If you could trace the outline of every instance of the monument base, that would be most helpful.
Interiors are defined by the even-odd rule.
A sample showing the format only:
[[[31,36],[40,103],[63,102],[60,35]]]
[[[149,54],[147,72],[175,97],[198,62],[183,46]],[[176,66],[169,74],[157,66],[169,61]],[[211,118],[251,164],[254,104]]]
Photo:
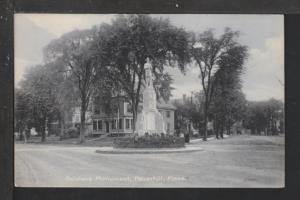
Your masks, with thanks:
[[[147,133],[151,135],[152,134],[159,134],[163,133],[166,134],[163,117],[162,117],[161,113],[156,110],[152,110],[154,111],[146,111],[148,112],[142,111],[137,117],[136,128],[136,132],[139,136],[143,136]]]

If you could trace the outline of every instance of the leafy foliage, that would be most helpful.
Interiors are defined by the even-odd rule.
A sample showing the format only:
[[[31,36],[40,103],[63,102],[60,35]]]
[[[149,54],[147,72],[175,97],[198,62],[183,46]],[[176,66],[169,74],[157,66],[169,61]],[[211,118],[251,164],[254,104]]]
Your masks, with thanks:
[[[203,115],[200,109],[200,105],[196,103],[197,101],[197,99],[193,100],[182,101],[174,101],[174,106],[176,106],[176,118],[175,123],[176,121],[175,127],[178,131],[182,132],[186,132],[190,124],[196,125],[196,127],[194,128],[200,127],[200,122],[202,121]]]
[[[228,28],[226,28],[223,34],[218,38],[215,37],[213,31],[209,30],[205,31],[196,38],[196,36],[193,37],[191,51],[192,56],[200,70],[200,77],[204,94],[204,121],[205,127],[204,136],[204,140],[206,140],[207,134],[206,127],[208,115],[210,115],[210,108],[216,85],[218,81],[217,79],[221,80],[225,80],[225,78],[229,85],[229,79],[223,77],[231,73],[235,74],[237,77],[239,76],[238,69],[240,69],[244,62],[247,56],[247,48],[239,44],[237,40],[239,36],[239,32],[233,31]]]
[[[48,75],[50,73],[49,68],[45,65],[39,65],[30,69],[21,83],[21,89],[17,91],[16,100],[16,119],[22,121],[22,127],[26,126],[27,128],[36,127],[37,131],[42,133],[42,141],[46,140],[45,139],[46,120],[56,120],[59,112],[56,106],[56,101],[54,87],[54,83]]]
[[[100,59],[108,69],[110,78],[119,82],[121,87],[121,90],[125,92],[127,97],[131,103],[133,108],[133,118],[136,119],[137,112],[140,94],[144,78],[144,65],[148,56],[152,61],[153,73],[156,78],[156,91],[163,97],[167,99],[170,95],[170,85],[172,80],[168,74],[164,72],[165,65],[172,66],[176,65],[183,71],[185,63],[189,62],[188,45],[188,33],[182,29],[172,26],[168,20],[152,18],[147,15],[119,15],[112,23],[112,25],[102,24],[99,29],[96,41],[99,48],[98,52]]]
[[[89,29],[80,31],[78,30],[73,31],[64,35],[60,38],[51,42],[45,49],[45,58],[48,63],[54,63],[55,66],[61,66],[61,72],[70,72],[70,79],[72,79],[77,86],[78,94],[78,99],[80,103],[81,120],[80,127],[80,142],[83,142],[84,140],[86,114],[90,101],[96,81],[96,70],[99,70],[101,63],[97,58],[96,54],[96,50],[93,41],[94,31]]]
[[[107,114],[112,112],[112,98],[121,95],[131,104],[134,122],[137,116],[140,94],[143,88],[146,57],[150,58],[154,77],[154,85],[157,97],[168,101],[171,96],[173,78],[165,71],[166,67],[177,67],[185,74],[185,66],[190,63],[195,64],[199,67],[202,86],[203,91],[199,91],[199,102],[189,102],[177,103],[177,116],[181,119],[178,126],[186,126],[191,122],[201,127],[200,123],[204,120],[204,139],[206,139],[206,126],[208,117],[213,118],[220,132],[225,128],[230,128],[234,122],[243,120],[246,126],[252,129],[262,130],[268,127],[269,122],[278,117],[277,110],[282,108],[282,103],[272,99],[268,102],[247,104],[245,97],[241,90],[242,85],[240,78],[244,68],[244,64],[248,56],[247,47],[238,43],[239,32],[226,28],[224,32],[220,37],[216,37],[211,29],[197,35],[193,34],[172,25],[168,19],[153,18],[148,15],[118,15],[111,24],[102,24],[86,30],[74,30],[49,43],[44,50],[45,64],[34,67],[26,75],[20,89],[16,89],[15,94],[16,128],[22,130],[35,126],[44,136],[46,119],[50,121],[58,120],[63,124],[71,118],[74,107],[80,105],[81,117],[80,142],[84,139],[83,135],[85,130],[85,117],[91,101],[95,104],[100,101],[105,106]]]
[[[247,117],[244,124],[246,128],[251,129],[252,133],[261,134],[259,133],[263,131],[266,132],[272,132],[273,135],[278,130],[274,130],[275,122],[276,120],[280,121],[280,128],[283,133],[284,115],[283,117],[284,111],[284,107],[283,102],[280,101],[275,99],[269,99],[268,101],[250,102],[248,103],[247,110],[246,115],[247,113]]]
[[[244,68],[244,63],[247,58],[247,48],[244,46],[234,46],[227,51],[227,53],[222,55],[219,64],[219,69],[214,75],[214,92],[212,100],[211,112],[213,113],[216,127],[216,132],[220,132],[222,134],[225,127],[226,127],[228,133],[230,133],[230,129],[234,122],[238,121],[242,121],[245,117],[246,104],[246,100],[244,95],[241,89],[242,89],[241,81],[240,77],[243,72]]]

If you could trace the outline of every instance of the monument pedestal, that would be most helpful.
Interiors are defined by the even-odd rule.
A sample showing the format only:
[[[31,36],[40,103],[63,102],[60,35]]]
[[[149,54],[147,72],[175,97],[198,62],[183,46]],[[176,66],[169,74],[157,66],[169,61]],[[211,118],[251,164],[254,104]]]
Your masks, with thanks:
[[[145,86],[143,92],[143,107],[141,113],[138,113],[137,118],[136,127],[136,131],[139,136],[143,136],[146,133],[152,134],[155,133],[157,134],[166,133],[165,128],[164,122],[163,118],[161,114],[157,109],[157,107],[156,94],[153,86],[152,67],[150,63],[148,58],[147,62],[144,67],[145,69]]]
[[[144,133],[152,134],[156,133],[157,134],[166,133],[164,126],[164,123],[162,115],[157,111],[151,111],[149,112],[140,112],[142,113],[138,114],[137,121],[137,129],[136,129],[139,136],[142,136],[146,134]]]

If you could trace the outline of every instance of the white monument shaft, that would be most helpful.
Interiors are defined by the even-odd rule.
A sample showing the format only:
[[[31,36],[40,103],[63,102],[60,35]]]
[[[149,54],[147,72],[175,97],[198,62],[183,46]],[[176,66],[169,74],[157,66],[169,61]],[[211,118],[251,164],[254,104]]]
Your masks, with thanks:
[[[137,117],[136,128],[138,135],[143,135],[147,132],[150,134],[155,133],[159,134],[162,133],[166,133],[165,130],[164,122],[163,118],[161,114],[157,109],[156,93],[155,92],[153,85],[152,67],[148,59],[146,60],[148,60],[144,67],[145,71],[145,82],[143,92],[143,108],[141,112],[142,113],[139,113]]]

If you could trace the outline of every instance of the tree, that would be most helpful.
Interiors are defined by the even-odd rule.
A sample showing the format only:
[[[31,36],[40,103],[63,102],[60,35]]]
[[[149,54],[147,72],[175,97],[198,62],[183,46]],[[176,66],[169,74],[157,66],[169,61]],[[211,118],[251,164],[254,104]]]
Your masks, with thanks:
[[[211,102],[215,88],[215,77],[214,75],[220,68],[221,63],[230,58],[234,54],[230,54],[230,52],[237,48],[243,48],[237,41],[238,35],[239,37],[239,32],[232,31],[228,28],[226,28],[224,33],[218,38],[215,38],[212,30],[205,31],[197,37],[193,37],[192,43],[191,54],[200,70],[200,77],[204,94],[204,125],[205,123],[204,131],[204,135],[203,140],[206,141],[207,139],[207,132],[206,128],[207,124],[207,119]]]
[[[265,110],[266,116],[268,121],[267,130],[267,134],[275,135],[278,134],[278,128],[280,128],[281,127],[277,127],[276,121],[283,121],[283,102],[280,101],[273,98],[272,98],[268,100],[267,103]]]
[[[167,73],[157,73],[156,76],[155,80],[153,82],[154,88],[156,93],[157,99],[159,99],[161,98],[167,101],[169,100],[172,95],[171,92],[174,88],[170,86],[173,82],[173,80],[171,76]]]
[[[217,138],[220,134],[221,138],[225,129],[228,135],[230,132],[232,125],[236,122],[240,122],[244,120],[245,119],[246,101],[245,97],[242,91],[240,90],[233,90],[226,93],[222,97],[222,92],[217,90],[216,91],[215,98],[213,99],[211,107],[211,113],[213,113],[213,116],[215,124],[215,131]]]
[[[244,118],[243,114],[245,113],[246,100],[244,95],[242,91],[241,79],[241,75],[244,70],[244,63],[247,58],[247,48],[244,46],[236,46],[231,48],[230,48],[226,54],[224,54],[220,60],[219,66],[219,70],[215,73],[214,78],[214,85],[215,83],[214,93],[212,99],[212,112],[214,114],[216,133],[217,138],[220,132],[221,137],[225,127],[229,135],[231,127],[235,121],[240,121]]]
[[[56,106],[59,112],[57,118],[60,124],[60,136],[63,136],[64,132],[66,128],[67,122],[69,122],[73,114],[74,110],[74,109],[78,103],[78,90],[74,82],[76,82],[76,77],[72,76],[70,72],[71,71],[62,70],[60,65],[55,65],[58,63],[49,63],[49,67],[51,70],[48,74],[48,75],[53,82],[53,88],[56,100]]]
[[[191,96],[191,99],[181,101],[177,100],[176,99],[173,103],[176,108],[175,117],[176,117],[175,124],[175,128],[179,131],[189,131],[190,134],[190,132],[192,127],[191,126],[192,124],[197,126],[198,127],[200,126],[199,121],[200,118],[202,118],[201,112],[199,112],[200,107],[198,103],[196,97],[193,101],[193,96]]]
[[[135,125],[138,109],[138,104],[140,100],[140,93],[143,85],[144,75],[144,65],[148,56],[151,59],[153,68],[152,70],[157,82],[156,86],[162,86],[157,91],[163,97],[168,98],[170,94],[169,90],[171,81],[170,77],[164,70],[165,66],[177,66],[184,71],[184,65],[189,62],[188,45],[188,40],[189,34],[182,29],[171,25],[169,21],[165,19],[159,19],[153,18],[147,15],[119,15],[112,23],[112,25],[104,24],[99,27],[97,44],[101,47],[98,54],[107,67],[109,72],[110,78],[120,83],[121,90],[124,91],[128,100],[132,104],[133,118],[133,124]]]
[[[15,131],[18,131],[20,134],[20,140],[22,140],[23,136],[23,131],[24,133],[25,129],[30,127],[33,122],[32,121],[33,118],[31,110],[32,102],[32,98],[31,94],[27,93],[23,90],[18,88],[17,90],[16,88],[14,93],[15,95],[14,109],[15,117]]]
[[[49,76],[49,69],[47,65],[37,65],[29,70],[24,79],[20,84],[21,86],[19,95],[16,96],[17,108],[20,115],[16,117],[18,119],[20,116],[22,121],[26,123],[28,129],[34,126],[37,130],[42,135],[41,140],[43,143],[46,139],[46,132],[47,121],[55,120],[58,112],[56,108],[56,101],[53,86],[54,83]],[[21,102],[23,102],[23,106],[19,106]],[[22,115],[24,111],[29,113],[24,114]]]
[[[102,69],[99,67],[101,63],[96,54],[96,50],[93,42],[94,36],[94,29],[90,29],[86,30],[76,30],[71,32],[64,35],[58,39],[52,41],[45,49],[45,57],[47,63],[55,63],[55,65],[61,65],[62,71],[71,73],[70,76],[73,79],[77,86],[80,105],[81,118],[80,127],[80,134],[79,141],[80,143],[84,142],[85,127],[86,119],[86,114],[94,87],[96,80],[96,70]]]
[[[267,101],[249,102],[248,101],[247,112],[247,116],[245,122],[245,127],[249,129],[251,129],[252,134],[260,134],[263,130],[266,134],[270,133],[273,134],[277,134],[276,121],[284,122],[283,121],[283,102],[279,100],[273,99],[271,99]]]
[[[95,88],[93,98],[93,102],[94,108],[100,109],[101,106],[103,110],[109,117],[113,113],[116,102],[114,102],[111,100],[115,97],[119,97],[121,94],[119,82],[115,81],[115,80],[110,78],[110,76],[102,76],[101,79],[102,84],[97,84]]]

